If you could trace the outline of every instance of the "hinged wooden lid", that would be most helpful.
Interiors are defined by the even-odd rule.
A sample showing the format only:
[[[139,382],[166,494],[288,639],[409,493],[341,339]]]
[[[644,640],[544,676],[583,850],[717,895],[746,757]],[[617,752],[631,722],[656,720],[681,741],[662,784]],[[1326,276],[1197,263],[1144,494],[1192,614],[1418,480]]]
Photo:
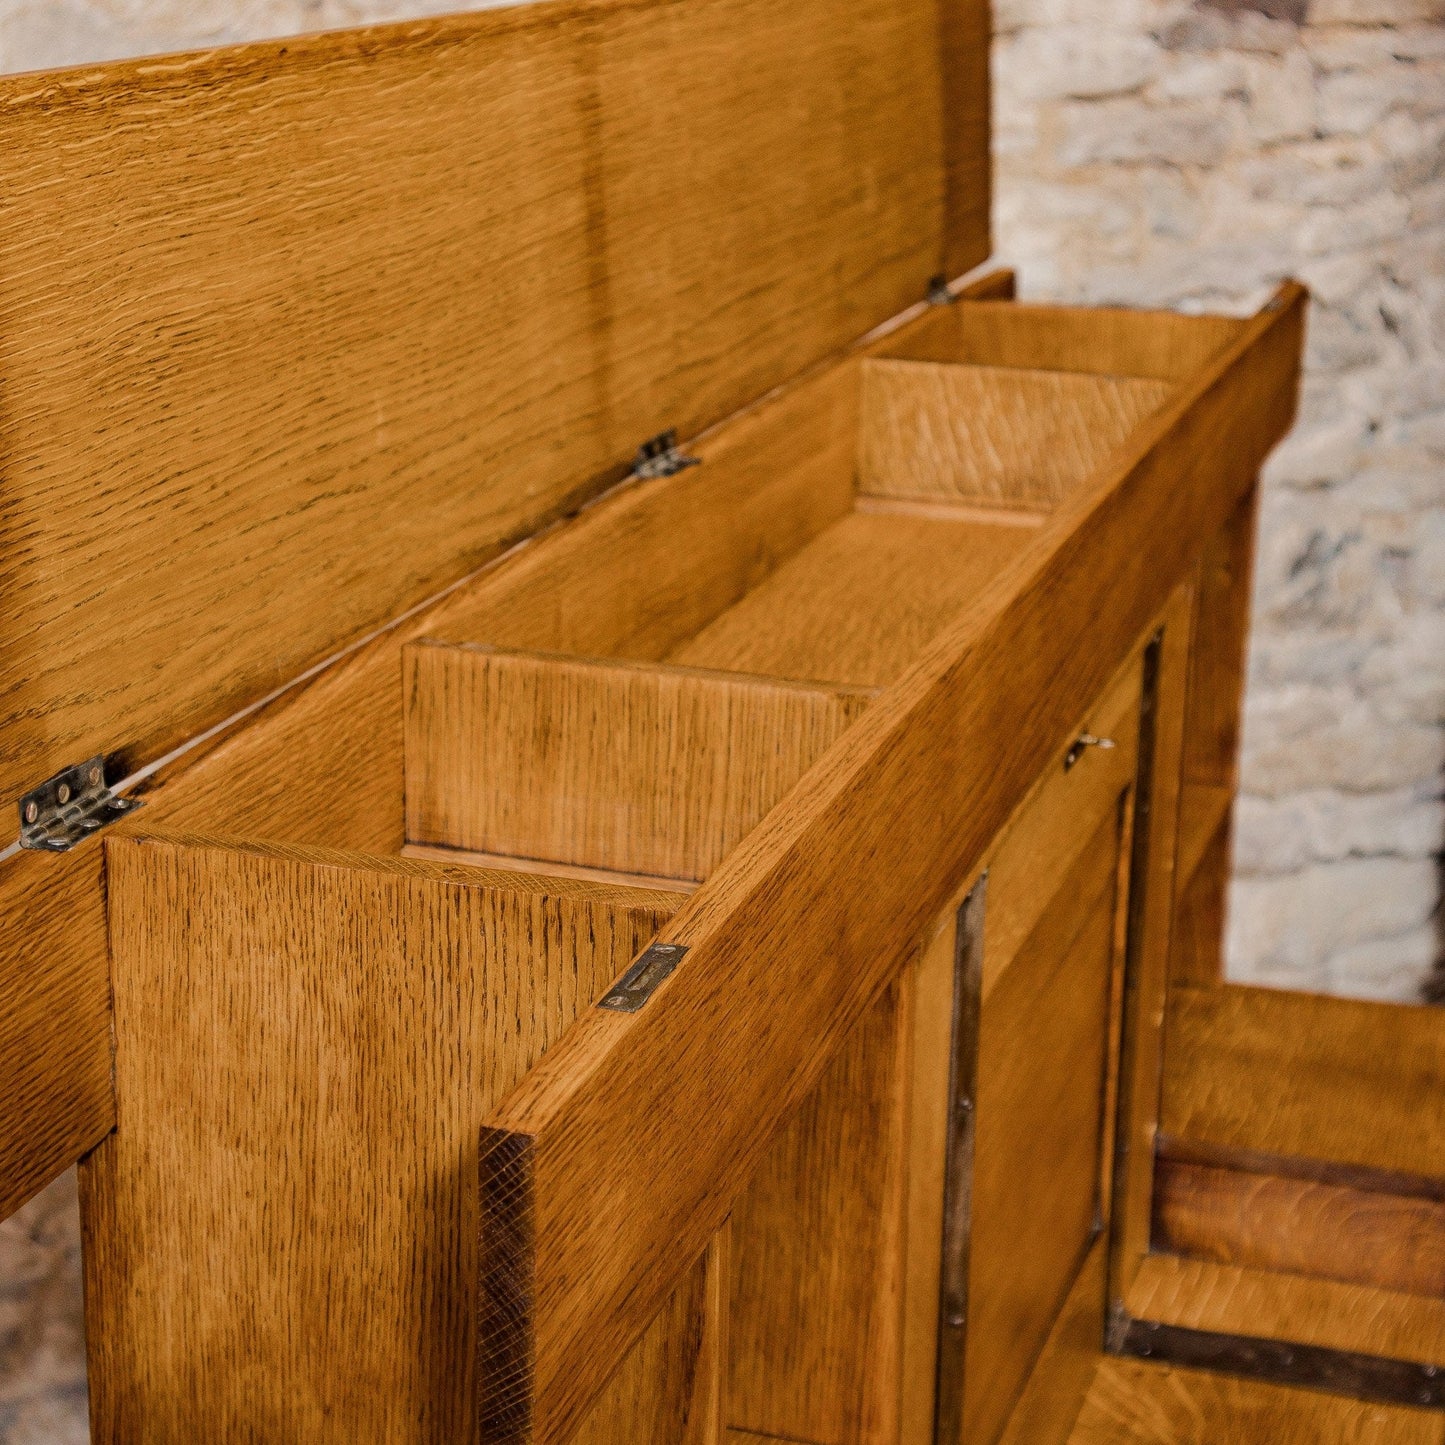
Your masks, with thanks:
[[[3,483],[0,805],[97,752],[126,767],[149,761],[425,597],[623,473],[642,439],[671,426],[693,434],[922,298],[935,274],[959,275],[988,254],[987,10],[979,0],[583,0],[0,81],[0,477]]]

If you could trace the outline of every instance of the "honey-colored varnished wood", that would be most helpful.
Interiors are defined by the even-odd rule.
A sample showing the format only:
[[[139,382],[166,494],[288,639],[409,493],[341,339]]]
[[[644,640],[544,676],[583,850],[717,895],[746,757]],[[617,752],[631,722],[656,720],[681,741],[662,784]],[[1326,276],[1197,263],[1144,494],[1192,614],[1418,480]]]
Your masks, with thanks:
[[[1258,496],[1257,487],[1242,499],[1227,523],[1205,549],[1198,571],[1185,733],[1179,830],[1190,864],[1178,877],[1181,891],[1172,975],[1180,982],[1203,984],[1222,979],[1226,893],[1232,870],[1232,802],[1236,787]]]
[[[674,1442],[678,1445],[721,1445],[726,1438],[722,1414],[723,1367],[727,1352],[727,1317],[728,1233],[725,1225],[606,1385],[572,1441],[572,1445],[636,1445],[640,1441]]]
[[[1168,397],[1171,387],[1160,381],[1063,372],[941,365],[926,362],[865,360],[862,371],[858,490],[877,496],[1049,509],[1085,480],[1124,442],[1136,425]]]
[[[873,350],[874,356],[970,365],[1146,378],[1167,382],[1182,382],[1210,364],[1241,336],[1245,322],[1224,316],[1189,316],[1169,311],[1022,303],[980,296],[965,308],[935,308],[908,337],[889,337]]]
[[[1107,1240],[1102,1236],[1093,1244],[1068,1296],[1058,1314],[1000,1440],[1000,1445],[1062,1445],[1069,1437],[1100,1360],[1101,1327],[1106,1305]]]
[[[1235,1154],[1256,1154],[1437,1179],[1445,1175],[1445,1113],[1439,1106],[1445,1087],[1445,1012],[1436,1009],[1351,1000],[1232,985],[1172,989],[1168,1027],[1162,1127],[1174,1139]]]
[[[201,1438],[475,1440],[478,1252],[477,1133],[488,1109],[610,984],[676,907],[676,895],[298,849],[139,838],[107,844],[117,1037],[118,1128],[82,1166],[93,1428],[97,1440],[195,1441]],[[647,1361],[616,1383],[608,1410],[637,1409],[636,1424],[690,1408],[702,1286],[680,1283],[671,1329],[648,1329],[638,1347]]]
[[[870,690],[828,688],[690,669],[498,651],[483,647],[420,643],[405,650],[407,834],[411,841],[645,875],[702,880],[869,705]]]
[[[1123,835],[1117,802],[1095,828],[1026,942],[984,1001],[980,1023],[962,1441],[993,1441],[1004,1427],[1101,1225],[1111,993],[1117,952],[1118,876]]]
[[[1155,1187],[1153,1240],[1156,1249],[1207,1261],[1377,1286],[1383,1289],[1445,1298],[1445,1181],[1433,1196],[1337,1183],[1165,1158],[1160,1160]]]
[[[528,1154],[535,1227],[516,1270],[532,1282],[527,1298],[497,1304],[530,1312],[530,1371],[515,1387],[529,1403],[531,1439],[565,1435],[601,1386],[605,1361],[637,1334],[724,1216],[772,1133],[814,1087],[849,1031],[917,947],[957,879],[968,875],[1090,698],[1103,688],[1195,564],[1202,542],[1222,527],[1293,415],[1304,292],[1288,287],[1138,432],[1127,455],[1078,492],[933,640],[888,695],[877,700],[815,770],[807,795],[794,794],[739,846],[662,932],[664,941],[688,947],[690,953],[638,1014],[591,1010],[488,1120]],[[750,1067],[719,1069],[719,1061],[747,1058]]]
[[[814,1093],[782,1131],[733,1209],[734,1261],[730,1377],[730,1421],[777,1438],[815,1441],[822,1445],[863,1445],[893,1438],[899,1414],[900,1342],[910,1154],[906,1147],[914,1002],[911,978],[893,983],[844,1044]]]
[[[1111,1303],[1121,1301],[1141,1260],[1151,1249],[1154,1173],[1164,1052],[1164,1023],[1171,956],[1179,814],[1180,774],[1194,598],[1192,585],[1184,583],[1171,596],[1145,658],[1147,691],[1139,722],[1124,1000],[1122,1007],[1109,1270]]]
[[[949,1097],[959,974],[957,913],[950,907],[912,969],[913,1007],[906,1177],[907,1186],[898,1440],[901,1445],[934,1445],[935,1410],[947,1148],[950,1119]],[[976,1048],[976,1037],[963,1046]]]
[[[570,1],[11,79],[0,90],[0,135],[14,160],[0,245],[7,292],[7,422],[0,440],[10,507],[3,590],[9,599],[0,797],[103,748],[148,759],[417,601],[621,473],[642,440],[670,425],[692,435],[922,299],[930,276],[988,252],[976,206],[944,206],[944,137],[986,166],[987,87],[950,87],[947,123],[938,7],[857,0],[844,27],[826,4]],[[981,3],[949,1],[975,28],[986,23]]]
[[[798,553],[735,606],[670,654],[670,661],[700,667],[879,686],[894,683],[951,617],[976,600],[1002,569],[1022,554],[1037,534],[1023,527],[862,512],[847,516]]]
[[[1082,721],[1077,733],[1100,739],[1100,744],[1078,746],[1077,736],[1069,738],[1001,833],[985,861],[990,875],[989,902],[985,915],[981,989],[986,1000],[1053,901],[1056,885],[1072,871],[1101,821],[1115,812],[1120,795],[1134,782],[1138,756],[1141,667],[1138,658],[1131,658]]]
[[[1445,1421],[1438,1412],[1359,1402],[1331,1395],[1125,1359],[1102,1360],[1067,1445],[1250,1445],[1440,1445],[1445,1439]]]
[[[1156,1254],[1143,1262],[1127,1299],[1128,1312],[1136,1319],[1224,1336],[1277,1341],[1394,1361],[1445,1367],[1445,1299],[1303,1276]]]

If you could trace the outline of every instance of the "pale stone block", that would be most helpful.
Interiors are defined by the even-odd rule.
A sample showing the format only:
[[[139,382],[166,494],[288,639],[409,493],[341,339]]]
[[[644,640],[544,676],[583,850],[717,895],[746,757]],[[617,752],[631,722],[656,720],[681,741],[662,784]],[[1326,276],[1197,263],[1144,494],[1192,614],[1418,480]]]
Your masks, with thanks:
[[[1161,50],[1150,37],[1096,24],[1026,30],[996,50],[996,74],[1006,78],[1006,94],[1033,101],[1101,97],[1135,91],[1145,84],[1161,63]]]
[[[1321,976],[1329,971],[1329,961],[1355,948],[1382,940],[1405,938],[1426,927],[1434,911],[1438,893],[1438,871],[1434,859],[1362,859],[1315,865],[1291,875],[1237,878],[1229,892],[1225,951],[1231,967],[1257,977],[1262,969]]]
[[[1306,55],[1296,49],[1279,58],[1250,57],[1246,62],[1249,96],[1247,123],[1250,136],[1259,144],[1267,145],[1313,135],[1316,119],[1316,85],[1314,69]]]
[[[1157,161],[1177,165],[1206,165],[1218,162],[1228,149],[1233,128],[1228,114],[1201,111],[1192,107],[1146,107],[1127,99],[1069,103],[1063,107],[1060,118],[1063,138],[1057,149],[1057,163],[1068,168],[1118,162]]]
[[[1402,789],[1439,775],[1445,762],[1445,732],[1438,726],[1385,718],[1367,699],[1356,696],[1348,686],[1330,687],[1290,685],[1246,695],[1241,762],[1242,787],[1253,793],[1271,797],[1317,788],[1364,791]]]
[[[1248,92],[1248,73],[1244,62],[1228,55],[1212,55],[1205,57],[1176,53],[1170,56],[1149,84],[1150,100],[1197,103],[1220,100],[1227,96],[1245,97]]]
[[[1271,799],[1243,793],[1236,802],[1234,845],[1235,867],[1242,875],[1292,874],[1310,865],[1359,858],[1390,856],[1416,860],[1430,859],[1445,850],[1445,799],[1417,787],[1378,793],[1349,793],[1331,790],[1312,790]]]
[[[1400,936],[1369,941],[1342,949],[1326,958],[1324,968],[1327,991],[1337,995],[1387,1002],[1419,1003],[1424,982],[1440,955],[1440,938],[1434,926],[1427,925]]]

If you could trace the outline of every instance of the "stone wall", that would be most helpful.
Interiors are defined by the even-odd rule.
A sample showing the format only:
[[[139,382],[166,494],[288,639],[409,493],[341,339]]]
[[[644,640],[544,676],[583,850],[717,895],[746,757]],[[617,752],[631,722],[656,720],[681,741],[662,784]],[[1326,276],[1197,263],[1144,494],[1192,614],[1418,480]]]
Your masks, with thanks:
[[[1415,999],[1439,952],[1436,913],[1445,814],[1440,775],[1445,753],[1445,59],[1445,0],[998,0],[996,55],[997,253],[1020,265],[1026,294],[1071,300],[1238,310],[1255,307],[1278,278],[1295,274],[1314,290],[1301,421],[1265,474],[1228,952],[1229,974],[1240,979],[1384,998]]]
[[[997,0],[997,253],[1021,269],[1025,294],[1073,300],[1245,310],[1284,274],[1300,275],[1315,291],[1302,424],[1266,474],[1229,955],[1234,977],[1383,997],[1415,997],[1436,955],[1437,864],[1445,822],[1441,780],[1445,669],[1445,0],[1219,0],[1212,5],[1143,0]],[[74,1175],[67,1175],[0,1228],[0,1445],[64,1445],[87,1438]],[[16,70],[460,7],[415,0],[0,0],[0,69]]]

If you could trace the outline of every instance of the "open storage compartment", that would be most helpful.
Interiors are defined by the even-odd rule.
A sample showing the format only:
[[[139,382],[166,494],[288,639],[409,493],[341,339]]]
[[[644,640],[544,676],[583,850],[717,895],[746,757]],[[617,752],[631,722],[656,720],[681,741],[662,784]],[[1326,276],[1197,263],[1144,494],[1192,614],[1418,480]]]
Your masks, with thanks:
[[[1031,582],[1061,528],[1098,507],[1249,323],[962,300],[924,313],[694,442],[644,459],[637,476],[290,698],[169,780],[109,850],[120,1126],[85,1167],[96,1416],[117,1437],[144,1421],[161,1438],[255,1421],[261,1369],[272,1431],[318,1439],[386,1425],[396,1438],[704,1440],[726,1427],[830,1445],[888,1435],[923,1442],[945,1416],[960,1440],[996,1440],[1023,1399],[1057,1321],[1102,1314],[1129,870],[1147,662],[1142,634],[1108,685],[1067,695],[1043,753],[997,796],[985,850],[926,865],[925,925],[905,948],[840,931],[838,964],[888,981],[804,1028],[783,999],[759,998],[736,1069],[774,1078],[765,1110],[653,1117],[658,1137],[679,1143],[718,1122],[731,1141],[732,1169],[696,1201],[701,1234],[647,1225],[645,1249],[621,1243],[564,1285],[547,1277],[546,1238],[624,1240],[640,1200],[600,1183],[612,1161],[575,1152],[549,1176],[514,1119],[543,1059],[586,1018],[647,1022],[690,951],[668,930],[765,864],[775,820],[803,808],[858,727],[961,622],[986,628]],[[839,885],[867,893],[884,863],[863,853],[838,865]],[[161,1320],[188,1338],[223,1320],[209,1349],[156,1349]],[[989,710],[1027,709],[1000,676]],[[938,1303],[952,1296],[980,1327],[969,1336]],[[956,1138],[960,1107],[977,1112],[977,1135]],[[296,1320],[308,1320],[308,1350],[289,1347]],[[1031,1020],[1047,997],[1048,1041]],[[1009,1262],[1026,1235],[1030,1270]],[[1025,1143],[1059,1135],[1053,1155]]]

